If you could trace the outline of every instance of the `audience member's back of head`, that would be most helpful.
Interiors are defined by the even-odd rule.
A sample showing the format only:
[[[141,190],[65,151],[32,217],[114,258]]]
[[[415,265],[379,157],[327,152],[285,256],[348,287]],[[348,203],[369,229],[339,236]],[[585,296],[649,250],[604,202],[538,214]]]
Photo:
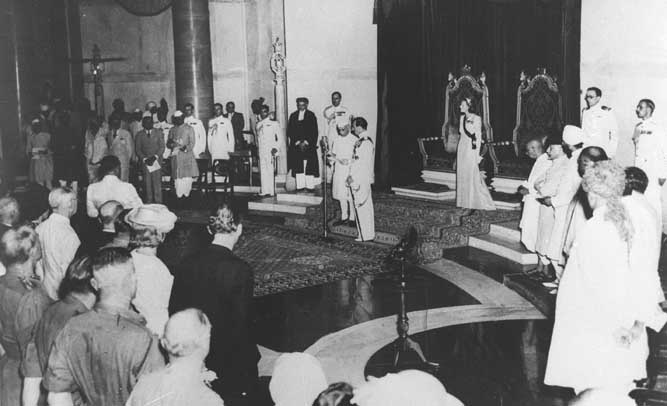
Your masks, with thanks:
[[[102,204],[99,208],[99,215],[98,217],[104,229],[111,231],[115,231],[114,223],[120,215],[123,210],[123,205],[119,202],[114,200],[110,200]]]
[[[209,222],[208,229],[211,234],[231,234],[237,231],[238,226],[241,222],[237,212],[234,209],[230,203],[225,202],[220,204],[209,218]]]
[[[625,170],[625,188],[623,194],[625,196],[632,194],[633,190],[634,191],[644,194],[648,186],[649,181],[647,176],[645,172],[641,169],[633,166],[634,167],[627,167]]]
[[[103,248],[93,255],[91,261],[92,270],[94,278],[94,285],[96,289],[103,291],[108,288],[111,289],[134,289],[134,286],[126,286],[129,274],[133,272],[133,266],[130,251],[124,248],[114,247]],[[127,291],[127,294],[133,295],[135,293]]]
[[[67,187],[57,187],[52,190],[49,194],[48,199],[50,207],[53,209],[63,208],[69,205],[73,198],[76,198],[76,194],[71,188]]]
[[[312,406],[352,406],[351,400],[353,397],[353,387],[347,383],[343,382],[339,382],[330,385],[328,388],[321,392],[314,402]]]
[[[15,226],[19,222],[20,212],[18,201],[12,197],[4,197],[0,199],[0,223],[4,224],[11,227]]]
[[[9,230],[4,234],[0,240],[0,260],[4,266],[8,269],[12,266],[18,264],[22,264],[31,259],[36,260],[39,255],[39,249],[37,233],[30,226],[22,226],[16,229]]]
[[[207,316],[199,309],[190,308],[183,310],[172,315],[169,319],[166,325],[163,337],[161,341],[163,347],[171,359],[195,356],[203,360],[209,352],[211,329],[211,324]]]
[[[269,386],[271,397],[276,406],[311,406],[320,393],[327,388],[326,378],[320,363],[314,356],[304,353],[284,353],[276,361]]]
[[[83,256],[72,261],[67,269],[58,291],[60,299],[62,299],[72,293],[81,294],[86,294],[93,293],[93,289],[91,283],[91,279],[93,278],[91,257]]]
[[[462,402],[447,392],[444,386],[433,376],[422,371],[414,370],[406,370],[395,374],[388,374],[381,378],[370,378],[368,382],[356,389],[352,401],[359,406],[463,406]]]
[[[101,179],[108,175],[118,175],[120,168],[120,161],[118,157],[112,155],[108,155],[100,160],[100,165],[98,169],[98,178]]]

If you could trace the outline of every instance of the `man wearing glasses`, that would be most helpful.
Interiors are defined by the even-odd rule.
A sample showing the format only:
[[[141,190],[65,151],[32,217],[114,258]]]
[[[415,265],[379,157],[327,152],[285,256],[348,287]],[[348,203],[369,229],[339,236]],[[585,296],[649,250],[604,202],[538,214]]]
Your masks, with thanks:
[[[611,111],[611,108],[600,104],[602,93],[600,89],[596,87],[589,87],[586,92],[585,99],[587,106],[582,112],[582,129],[584,133],[584,147],[593,146],[602,147],[610,158],[614,158],[618,144],[618,128],[616,119]]]

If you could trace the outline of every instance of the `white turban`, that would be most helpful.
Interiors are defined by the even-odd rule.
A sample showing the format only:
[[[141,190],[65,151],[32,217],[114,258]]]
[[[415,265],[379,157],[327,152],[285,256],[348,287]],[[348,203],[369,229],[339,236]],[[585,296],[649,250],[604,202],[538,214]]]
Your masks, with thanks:
[[[563,130],[562,136],[562,140],[569,145],[575,145],[579,144],[583,142],[583,130],[576,126],[570,125],[566,125]]]
[[[183,116],[183,112],[179,110],[176,110],[173,115],[175,117],[179,117]]]
[[[161,204],[147,204],[133,209],[126,215],[125,220],[128,224],[134,228],[153,228],[162,233],[169,233],[174,227],[177,217],[174,213],[170,211],[167,207]]]
[[[272,377],[269,386],[271,396],[276,406],[311,406],[320,393],[327,388],[327,381],[320,362],[312,355],[304,353],[285,353],[277,359],[274,367]]]
[[[418,370],[406,370],[395,374],[391,373],[381,378],[369,377],[369,381],[355,390],[352,402],[360,406],[463,406],[462,402],[447,392],[445,388],[436,378],[429,374]]]
[[[142,118],[146,118],[147,117],[152,118],[152,115],[150,111],[144,111],[142,115]]]

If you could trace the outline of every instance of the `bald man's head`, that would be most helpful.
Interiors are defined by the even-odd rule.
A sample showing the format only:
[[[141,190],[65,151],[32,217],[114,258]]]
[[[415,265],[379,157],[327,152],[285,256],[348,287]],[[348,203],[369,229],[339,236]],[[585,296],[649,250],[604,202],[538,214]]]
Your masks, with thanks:
[[[122,204],[117,201],[112,200],[104,203],[100,206],[99,211],[99,221],[102,223],[104,231],[109,232],[115,232],[115,222],[123,210]]]

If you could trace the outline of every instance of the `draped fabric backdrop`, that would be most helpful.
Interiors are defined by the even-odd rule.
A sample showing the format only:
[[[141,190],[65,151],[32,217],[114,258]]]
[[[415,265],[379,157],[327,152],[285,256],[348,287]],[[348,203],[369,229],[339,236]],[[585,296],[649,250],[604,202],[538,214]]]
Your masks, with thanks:
[[[496,141],[512,139],[512,130],[515,124],[517,87],[521,70],[533,75],[538,67],[546,67],[549,73],[557,77],[563,101],[565,123],[579,123],[579,53],[581,0],[376,0],[374,20],[378,28],[378,130],[376,152],[376,185],[385,188],[418,182],[421,170],[421,161],[416,138],[440,136],[444,115],[444,89],[449,71],[457,75],[464,64],[471,65],[474,76],[486,71],[490,97],[491,123]]]

